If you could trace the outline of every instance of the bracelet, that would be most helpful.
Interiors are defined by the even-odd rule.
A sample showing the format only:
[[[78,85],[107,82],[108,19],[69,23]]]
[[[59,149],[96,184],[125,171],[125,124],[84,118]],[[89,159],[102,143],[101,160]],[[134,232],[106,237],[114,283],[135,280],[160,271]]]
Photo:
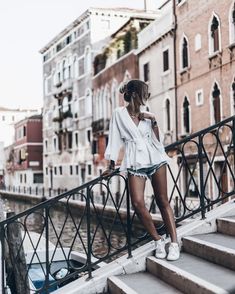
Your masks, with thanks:
[[[108,168],[110,169],[108,170],[115,170],[115,167],[110,164]]]
[[[154,120],[151,120],[152,127],[155,128],[158,126],[156,119],[152,119]]]

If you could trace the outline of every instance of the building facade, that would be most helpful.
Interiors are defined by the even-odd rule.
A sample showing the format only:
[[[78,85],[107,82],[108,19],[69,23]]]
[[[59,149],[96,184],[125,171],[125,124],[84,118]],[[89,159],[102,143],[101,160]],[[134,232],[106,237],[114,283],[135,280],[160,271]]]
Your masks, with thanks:
[[[44,180],[45,188],[57,189],[66,187],[68,189],[78,186],[91,179],[94,175],[93,167],[92,144],[92,90],[93,60],[102,47],[107,41],[110,35],[125,23],[131,16],[143,13],[144,12],[130,9],[105,9],[91,8],[85,12],[61,33],[56,37],[40,51],[43,55],[44,89],[43,126],[44,150]]]
[[[4,178],[6,187],[15,188],[15,190],[19,189],[22,191],[28,192],[30,188],[31,189],[38,187],[42,188],[43,184],[43,160],[42,125],[42,115],[35,115],[28,118],[22,120],[15,124],[15,139],[12,145],[5,148],[5,173]]]
[[[93,120],[92,124],[93,146],[93,160],[95,171],[97,175],[106,167],[106,161],[104,158],[104,154],[108,139],[108,129],[111,116],[114,109],[125,104],[122,94],[119,93],[119,89],[121,84],[131,79],[139,79],[138,58],[136,54],[137,44],[137,34],[154,19],[141,17],[132,17],[116,32],[111,36],[111,40],[105,47],[100,54],[95,57],[94,66],[93,89]]]
[[[230,0],[226,1],[222,1],[208,0],[210,1],[177,0],[175,9],[177,20],[176,47],[177,83],[177,114],[178,136],[179,139],[223,120],[235,114],[235,33],[235,1]],[[221,184],[221,189],[226,192],[230,190],[230,186],[233,185],[229,171],[225,161],[225,154],[222,153],[220,148],[216,148],[216,137],[208,136],[202,142],[211,161],[211,167],[205,163],[203,173],[206,182],[205,193],[208,197],[216,198],[222,192],[218,191],[216,182]],[[197,145],[185,147],[185,153],[187,160],[187,165],[184,166],[185,171],[182,180],[182,190],[190,188],[189,197],[199,197],[194,184],[191,180],[191,173],[194,176],[196,183],[200,176],[197,154]],[[221,129],[218,138],[224,146],[229,144],[230,139],[226,129]],[[210,169],[212,166],[214,170],[213,174]]]
[[[161,16],[158,18],[142,31],[138,35],[138,42],[139,46],[138,50],[139,68],[139,73],[140,79],[145,81],[149,86],[149,91],[151,94],[149,101],[150,111],[156,114],[159,126],[164,134],[164,144],[166,145],[176,141],[175,116],[175,71],[174,48],[174,20],[171,1],[165,1],[160,8]]]
[[[15,130],[15,126],[14,128],[15,123],[25,118],[39,113],[39,111],[35,109],[13,109],[4,107],[0,107],[0,130],[1,128],[0,137],[0,142],[2,142],[5,147],[12,144],[14,142]]]

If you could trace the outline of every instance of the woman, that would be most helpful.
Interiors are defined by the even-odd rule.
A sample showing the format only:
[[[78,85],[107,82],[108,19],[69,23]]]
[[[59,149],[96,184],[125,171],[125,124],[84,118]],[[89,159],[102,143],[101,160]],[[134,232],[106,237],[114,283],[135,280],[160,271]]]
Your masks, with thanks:
[[[119,90],[124,96],[124,100],[128,103],[127,107],[119,107],[114,110],[110,123],[108,144],[105,153],[105,158],[109,161],[109,165],[102,175],[106,176],[110,175],[115,168],[115,162],[117,161],[120,149],[124,144],[125,150],[124,158],[119,171],[126,170],[127,172],[129,189],[131,197],[132,204],[138,216],[142,222],[145,228],[155,241],[156,249],[155,257],[160,258],[165,258],[167,254],[167,260],[178,260],[180,253],[177,241],[176,228],[173,213],[168,201],[167,189],[166,165],[169,158],[165,152],[164,147],[160,140],[160,134],[156,119],[154,114],[147,111],[142,111],[149,96],[148,89],[148,85],[142,81],[138,80],[131,80]],[[165,250],[165,242],[157,232],[150,214],[145,205],[144,198],[145,182],[148,177],[151,181],[157,204],[160,210],[163,219],[171,238],[168,255]]]

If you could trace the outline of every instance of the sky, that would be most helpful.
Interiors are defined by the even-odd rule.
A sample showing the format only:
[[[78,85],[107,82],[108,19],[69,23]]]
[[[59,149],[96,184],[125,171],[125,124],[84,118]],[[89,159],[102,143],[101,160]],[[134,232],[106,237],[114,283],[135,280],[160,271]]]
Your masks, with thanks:
[[[43,105],[42,62],[42,57],[39,51],[45,45],[86,10],[90,7],[115,7],[144,8],[144,0],[70,0],[2,0],[0,3],[0,34],[1,38],[0,69],[0,106],[12,108],[35,108],[40,109]]]

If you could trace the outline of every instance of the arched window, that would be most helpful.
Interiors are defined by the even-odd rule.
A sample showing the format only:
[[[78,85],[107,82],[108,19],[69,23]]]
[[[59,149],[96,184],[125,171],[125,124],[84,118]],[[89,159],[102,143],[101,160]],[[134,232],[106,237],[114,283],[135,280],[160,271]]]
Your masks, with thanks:
[[[91,71],[91,52],[90,47],[87,47],[85,50],[85,72],[88,73]]]
[[[78,78],[79,74],[79,68],[77,56],[74,56],[73,63],[73,74],[74,78]]]
[[[63,79],[64,81],[67,77],[67,67],[66,60],[64,60],[63,63],[63,70],[62,68],[63,72]]]
[[[217,83],[215,83],[213,89],[212,94],[212,98],[213,114],[213,118],[215,123],[216,123],[220,122],[221,118],[221,110],[220,95],[220,91],[218,87]]]
[[[231,106],[232,110],[232,115],[234,115],[235,113],[235,77],[232,84],[232,101],[231,105],[232,107]]]
[[[209,48],[209,53],[212,54],[220,50],[220,25],[219,18],[215,15],[214,14],[210,24],[210,30],[209,43],[210,41]]]
[[[91,90],[89,89],[87,89],[86,94],[86,99],[85,97],[86,101],[85,103],[86,107],[86,115],[88,115],[92,114],[92,99]]]
[[[187,68],[189,64],[188,55],[188,42],[186,38],[184,36],[182,46],[182,68]]]
[[[229,26],[230,40],[230,44],[231,44],[235,43],[235,1],[231,6],[229,14]]]
[[[117,85],[117,81],[115,79],[112,84],[111,97],[111,111],[112,111],[117,107],[119,106],[118,99]]]
[[[189,133],[190,131],[190,114],[189,107],[190,105],[188,100],[186,96],[184,99],[183,106],[183,125],[184,131],[185,133]]]

